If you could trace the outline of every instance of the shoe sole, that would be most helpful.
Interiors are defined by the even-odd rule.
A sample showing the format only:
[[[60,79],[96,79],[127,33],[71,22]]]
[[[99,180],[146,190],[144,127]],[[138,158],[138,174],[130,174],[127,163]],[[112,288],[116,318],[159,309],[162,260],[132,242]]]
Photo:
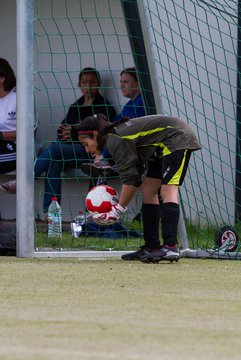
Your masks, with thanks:
[[[125,258],[121,257],[122,260],[127,261],[136,261],[140,260],[140,257],[134,257],[130,258],[130,257]]]
[[[163,257],[157,256],[150,258],[140,258],[140,261],[144,263],[159,263],[161,261],[168,261],[172,263],[174,262],[178,262],[180,258],[180,256],[178,255],[170,255],[167,257]]]
[[[129,254],[125,254],[121,256],[121,259],[125,261],[139,261],[142,255],[143,256],[145,255],[145,253],[143,254],[136,254],[134,251],[134,254],[133,254],[133,252]],[[135,256],[133,256],[133,255],[135,254]]]
[[[12,190],[9,188],[5,187],[2,185],[0,185],[0,190],[1,190],[7,193],[12,194],[16,194],[16,189]]]
[[[101,171],[99,169],[95,168],[88,164],[86,165],[87,164],[82,164],[81,166],[81,170],[89,176],[95,177],[99,177],[101,175]]]

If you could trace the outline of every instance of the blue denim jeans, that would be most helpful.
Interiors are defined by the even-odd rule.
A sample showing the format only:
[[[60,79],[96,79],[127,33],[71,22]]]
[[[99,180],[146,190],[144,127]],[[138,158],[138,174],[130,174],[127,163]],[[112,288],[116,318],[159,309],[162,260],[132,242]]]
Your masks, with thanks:
[[[65,167],[74,167],[77,169],[84,162],[89,159],[89,155],[86,152],[82,144],[76,143],[68,144],[56,142],[49,145],[40,155],[37,159],[35,165],[35,178],[39,177],[45,172],[45,179],[44,200],[43,209],[46,213],[51,202],[52,196],[58,196],[58,202],[61,203],[61,175]]]

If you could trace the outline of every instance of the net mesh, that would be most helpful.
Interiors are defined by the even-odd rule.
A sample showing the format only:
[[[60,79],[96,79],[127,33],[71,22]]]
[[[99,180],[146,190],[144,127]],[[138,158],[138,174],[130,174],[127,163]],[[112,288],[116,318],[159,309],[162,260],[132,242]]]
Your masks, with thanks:
[[[102,79],[101,93],[109,100],[118,113],[127,101],[121,94],[119,80],[121,71],[127,67],[135,66],[140,80],[142,94],[149,94],[145,99],[146,113],[161,112],[185,119],[195,131],[202,145],[202,151],[196,152],[192,157],[185,183],[180,192],[180,202],[183,210],[190,248],[213,249],[217,241],[223,241],[216,229],[227,225],[234,227],[237,237],[239,232],[240,203],[240,179],[239,112],[239,40],[239,14],[237,1],[165,0],[139,1],[139,11],[134,19],[128,11],[128,6],[137,6],[137,1],[97,0],[61,0],[44,1],[35,1],[35,98],[43,149],[56,139],[56,131],[59,124],[66,115],[70,104],[81,96],[78,86],[78,77],[80,70],[86,67],[94,67],[99,71]],[[129,230],[141,231],[141,221],[132,221],[141,209],[141,201],[139,193],[131,204],[129,214],[124,223],[128,231],[121,239],[86,236],[76,239],[71,236],[69,223],[79,212],[84,210],[84,200],[90,185],[91,177],[84,177],[79,168],[74,167],[61,172],[62,209],[67,231],[53,246],[64,248],[92,247],[103,248],[128,248],[142,244],[142,237],[133,238],[129,236]],[[43,184],[46,174],[42,174],[42,178],[36,182],[36,217],[41,215],[44,191]],[[46,246],[49,241],[43,228],[46,224],[37,227],[36,246]],[[150,98],[149,82],[145,80],[150,71],[153,86],[152,93],[156,100],[156,110]],[[119,179],[109,177],[105,179],[108,184],[120,189]],[[136,44],[145,41],[144,52]],[[141,66],[146,60],[149,68]],[[133,32],[133,25],[140,31]],[[236,252],[240,249],[235,247]]]

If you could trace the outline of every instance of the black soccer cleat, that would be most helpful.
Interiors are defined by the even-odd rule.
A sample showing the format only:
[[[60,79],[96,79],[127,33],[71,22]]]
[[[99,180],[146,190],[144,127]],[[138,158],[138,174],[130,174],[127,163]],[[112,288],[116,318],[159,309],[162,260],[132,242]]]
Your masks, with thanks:
[[[141,246],[140,249],[135,252],[128,253],[121,256],[122,260],[128,261],[139,260],[140,260],[141,257],[150,253],[145,246]]]
[[[166,260],[172,262],[177,262],[180,258],[179,251],[178,253],[178,248],[176,245],[172,247],[170,247],[166,245],[162,246],[158,249],[152,252],[151,252],[144,254],[140,257],[140,261],[146,263],[158,263],[161,261]]]

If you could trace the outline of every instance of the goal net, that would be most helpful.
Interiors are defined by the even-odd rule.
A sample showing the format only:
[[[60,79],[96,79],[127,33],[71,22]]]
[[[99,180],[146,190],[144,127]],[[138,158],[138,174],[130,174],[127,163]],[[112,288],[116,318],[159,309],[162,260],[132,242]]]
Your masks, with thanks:
[[[239,36],[239,11],[237,1],[165,0],[140,1],[100,0],[35,0],[34,35],[35,64],[34,69],[34,93],[38,127],[41,138],[41,148],[45,149],[56,140],[57,128],[66,115],[70,106],[82,95],[78,86],[78,75],[83,68],[90,67],[97,69],[102,80],[100,92],[119,113],[128,100],[122,94],[120,87],[120,73],[125,68],[136,67],[146,114],[158,112],[182,118],[194,129],[203,149],[193,154],[185,181],[180,192],[180,202],[182,210],[180,245],[183,255],[217,257],[239,258],[239,243],[241,194],[240,167],[240,127]],[[70,223],[81,212],[85,212],[84,200],[89,188],[98,180],[84,174],[75,158],[76,164],[69,166],[62,158],[61,185],[61,204],[63,219],[63,236],[54,240],[47,237],[43,208],[45,187],[48,171],[43,172],[35,184],[35,209],[36,227],[35,247],[40,253],[50,249],[64,252],[82,250],[130,250],[142,246],[141,201],[139,193],[131,203],[128,215],[124,220],[122,229],[107,229],[104,235],[95,229],[92,233],[84,232],[77,239],[71,234]],[[121,185],[117,176],[104,177],[104,181],[120,190]]]

